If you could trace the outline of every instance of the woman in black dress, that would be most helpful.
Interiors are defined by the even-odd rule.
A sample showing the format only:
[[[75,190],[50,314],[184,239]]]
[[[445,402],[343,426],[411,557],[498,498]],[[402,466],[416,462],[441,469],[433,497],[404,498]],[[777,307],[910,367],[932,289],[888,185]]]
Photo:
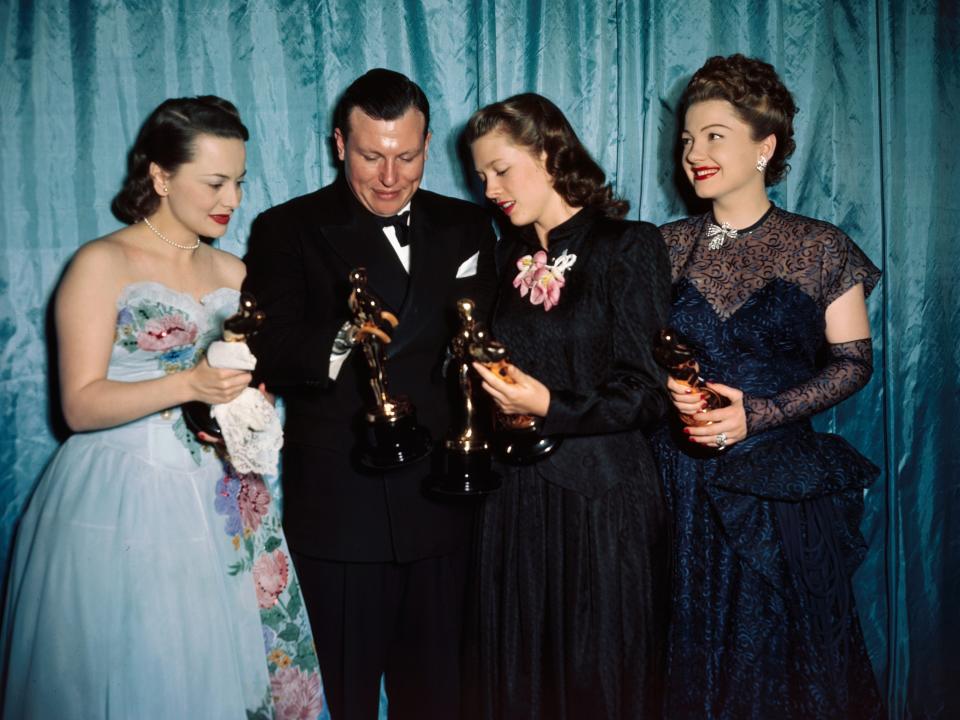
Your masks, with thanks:
[[[664,502],[644,429],[661,419],[668,404],[661,374],[652,358],[651,343],[665,320],[669,299],[669,265],[663,241],[653,225],[622,220],[628,204],[618,199],[558,108],[542,96],[526,93],[483,108],[470,119],[465,135],[487,197],[505,213],[512,224],[498,245],[499,291],[491,323],[492,333],[510,352],[509,383],[479,364],[474,366],[501,413],[540,416],[543,434],[563,439],[558,449],[549,457],[525,466],[502,465],[503,488],[484,503],[479,524],[476,672],[467,682],[479,697],[467,699],[467,712],[486,718],[643,718],[658,714],[664,646],[669,545],[666,533]]]
[[[831,224],[787,212],[771,205],[765,189],[782,179],[793,148],[794,100],[769,63],[735,55],[711,58],[694,76],[683,94],[682,167],[698,196],[711,201],[711,212],[663,226],[673,270],[672,326],[696,348],[701,376],[731,404],[705,412],[699,391],[671,379],[669,384],[678,412],[701,420],[679,432],[659,432],[654,443],[674,521],[675,561],[666,712],[669,719],[876,718],[883,714],[856,613],[850,579],[866,549],[858,528],[863,509],[863,492],[878,470],[838,436],[813,431],[810,417],[851,395],[867,383],[872,371],[870,329],[864,298],[879,280],[879,271],[848,236]]]

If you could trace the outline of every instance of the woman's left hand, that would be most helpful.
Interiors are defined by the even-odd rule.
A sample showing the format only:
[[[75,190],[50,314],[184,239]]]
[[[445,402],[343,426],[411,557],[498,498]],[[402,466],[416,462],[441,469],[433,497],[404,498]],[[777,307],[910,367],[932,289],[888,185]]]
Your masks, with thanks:
[[[493,398],[501,412],[510,415],[533,415],[542,417],[546,416],[550,402],[550,390],[536,379],[510,364],[506,365],[506,379],[500,377],[481,364],[474,361],[473,366],[483,380],[482,388]]]
[[[202,431],[197,434],[198,439],[202,442],[210,444],[224,444],[224,441],[220,438],[208,434]],[[267,391],[266,388],[265,383],[261,383],[257,388],[257,389],[271,405],[276,405],[276,398],[274,394]]]
[[[698,412],[694,416],[698,423],[703,424],[685,426],[684,431],[692,442],[715,449],[728,447],[746,438],[747,434],[747,426],[743,400],[743,391],[721,384],[707,382],[706,386],[731,401],[729,406],[713,410]],[[717,443],[722,436],[723,443]]]
[[[276,405],[276,398],[275,394],[267,391],[265,383],[260,383],[257,388],[258,390],[269,403],[274,406]]]

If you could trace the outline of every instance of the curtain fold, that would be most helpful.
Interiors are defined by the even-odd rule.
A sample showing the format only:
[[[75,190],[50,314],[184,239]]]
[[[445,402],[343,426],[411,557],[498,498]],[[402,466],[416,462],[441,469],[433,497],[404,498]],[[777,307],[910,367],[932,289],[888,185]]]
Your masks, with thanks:
[[[875,375],[865,391],[816,419],[819,428],[841,433],[885,471],[867,495],[863,530],[871,549],[856,578],[857,599],[872,660],[886,694],[891,718],[960,717],[960,692],[950,687],[960,666],[960,624],[947,621],[960,601],[960,500],[951,411],[960,382],[960,272],[954,259],[960,216],[957,142],[952,131],[960,114],[960,5],[954,0],[799,0],[768,2],[753,0],[474,0],[462,4],[446,0],[181,0],[173,4],[131,0],[0,0],[0,427],[0,572],[5,572],[17,520],[42,469],[66,433],[58,408],[50,298],[70,256],[82,243],[118,227],[108,208],[123,176],[126,153],[145,114],[166,97],[214,93],[234,101],[250,130],[247,196],[220,247],[242,256],[249,224],[261,210],[330,182],[337,173],[330,138],[333,105],[347,83],[372,66],[401,70],[419,82],[431,100],[433,138],[424,187],[483,202],[457,136],[473,109],[519,91],[539,91],[558,103],[636,216],[659,224],[691,212],[689,192],[676,170],[676,102],[689,76],[711,55],[739,52],[764,58],[777,68],[800,105],[792,170],[772,196],[784,208],[833,222],[850,234],[885,273],[869,304],[875,339]]]

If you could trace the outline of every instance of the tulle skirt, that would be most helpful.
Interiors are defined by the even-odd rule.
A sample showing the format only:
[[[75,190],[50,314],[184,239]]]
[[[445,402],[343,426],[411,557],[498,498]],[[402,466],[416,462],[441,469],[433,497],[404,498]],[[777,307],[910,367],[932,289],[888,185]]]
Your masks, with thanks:
[[[198,465],[171,429],[173,420],[156,415],[118,428],[74,436],[60,449],[43,475],[20,526],[13,556],[2,631],[3,718],[221,718],[235,720],[259,712],[279,715],[282,684],[300,682],[310,718],[321,713],[322,693],[309,628],[298,605],[291,614],[282,602],[301,602],[281,534],[273,543],[268,565],[258,560],[266,589],[257,587],[250,518],[258,530],[271,525],[279,536],[279,522],[265,492],[242,519],[235,501],[240,480],[228,477],[223,464],[207,451]],[[299,626],[288,631],[312,659],[298,669],[295,654],[268,647],[277,637],[262,621],[262,610],[283,614],[277,624]]]

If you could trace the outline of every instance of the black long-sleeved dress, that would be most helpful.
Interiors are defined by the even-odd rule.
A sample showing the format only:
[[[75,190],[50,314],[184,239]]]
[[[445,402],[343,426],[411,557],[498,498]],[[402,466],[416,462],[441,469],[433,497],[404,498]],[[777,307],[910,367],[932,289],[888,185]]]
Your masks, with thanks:
[[[474,673],[467,680],[466,714],[486,718],[641,718],[658,715],[664,656],[669,553],[664,499],[644,430],[661,419],[667,405],[663,377],[652,358],[651,345],[668,312],[670,272],[665,246],[657,229],[649,224],[610,219],[586,208],[548,235],[547,266],[566,266],[557,304],[544,300],[545,276],[537,271],[539,246],[530,230],[502,239],[498,252],[500,276],[498,297],[491,324],[493,335],[507,346],[513,363],[545,384],[552,394],[543,432],[564,437],[558,451],[532,466],[498,466],[504,476],[502,489],[485,500],[479,521],[472,657]]]

